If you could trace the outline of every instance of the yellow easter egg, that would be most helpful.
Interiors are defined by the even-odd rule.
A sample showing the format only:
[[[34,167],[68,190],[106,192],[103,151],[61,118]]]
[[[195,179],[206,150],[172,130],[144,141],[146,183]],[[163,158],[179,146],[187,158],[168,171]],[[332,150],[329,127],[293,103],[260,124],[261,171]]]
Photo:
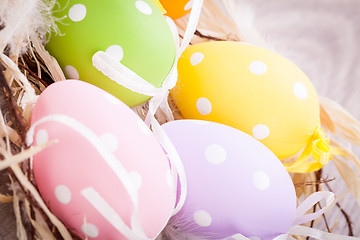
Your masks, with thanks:
[[[303,149],[310,139],[320,122],[319,104],[317,94],[312,84],[305,74],[294,64],[275,52],[253,45],[235,42],[207,42],[188,47],[181,57],[178,64],[179,79],[177,85],[171,92],[177,106],[185,118],[192,119],[199,119],[217,122],[231,126],[249,134],[263,143],[281,159],[288,158]]]

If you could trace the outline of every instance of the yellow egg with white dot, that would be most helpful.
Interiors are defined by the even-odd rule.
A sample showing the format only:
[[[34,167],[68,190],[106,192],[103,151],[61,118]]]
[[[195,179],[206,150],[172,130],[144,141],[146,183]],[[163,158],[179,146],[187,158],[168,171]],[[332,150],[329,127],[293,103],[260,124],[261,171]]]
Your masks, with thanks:
[[[184,117],[190,119],[199,119],[217,122],[231,126],[249,134],[263,143],[281,159],[287,158],[302,150],[310,140],[320,123],[320,111],[318,97],[313,85],[304,73],[294,64],[277,53],[258,46],[235,42],[207,42],[188,47],[179,60],[178,65],[179,79],[176,87],[172,89],[171,94],[177,106]]]

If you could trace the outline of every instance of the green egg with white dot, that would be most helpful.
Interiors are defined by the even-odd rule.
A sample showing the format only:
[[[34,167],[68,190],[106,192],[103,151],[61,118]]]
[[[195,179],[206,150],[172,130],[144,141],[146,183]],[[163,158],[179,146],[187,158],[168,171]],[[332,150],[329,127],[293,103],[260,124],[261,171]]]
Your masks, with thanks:
[[[156,87],[160,87],[170,71],[175,59],[175,44],[172,33],[165,18],[155,4],[150,0],[116,0],[100,1],[90,0],[86,1],[74,0],[60,0],[53,10],[55,17],[61,19],[58,25],[61,34],[52,34],[48,40],[46,47],[50,54],[55,57],[64,72],[67,79],[80,79],[101,88],[115,96],[131,107],[139,105],[147,101],[150,97],[132,91],[115,82],[96,69],[93,65],[92,59],[95,53],[102,51],[110,55],[115,62],[119,62]]]

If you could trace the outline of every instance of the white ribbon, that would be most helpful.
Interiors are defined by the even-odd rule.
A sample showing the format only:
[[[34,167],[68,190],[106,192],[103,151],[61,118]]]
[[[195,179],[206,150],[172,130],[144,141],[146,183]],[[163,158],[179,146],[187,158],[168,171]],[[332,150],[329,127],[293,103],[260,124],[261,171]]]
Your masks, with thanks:
[[[138,191],[135,186],[129,174],[125,168],[117,158],[114,154],[107,150],[98,136],[90,129],[75,119],[65,115],[57,114],[49,115],[39,120],[31,126],[27,133],[26,140],[28,147],[32,144],[34,140],[34,134],[35,128],[39,125],[44,123],[53,121],[64,125],[70,128],[75,131],[86,139],[95,149],[114,172],[119,179],[122,184],[129,195],[134,207],[132,215],[131,220],[132,229],[130,229],[120,217],[118,220],[117,225],[117,229],[119,229],[119,232],[129,239],[140,240],[150,240],[145,235],[140,222],[138,211]]]
[[[330,205],[331,205],[335,198],[333,192],[321,191],[320,192],[316,192],[311,195],[300,204],[297,208],[293,225],[297,225],[305,223],[313,220],[321,216]],[[305,213],[309,210],[319,202],[322,200],[325,200],[326,202],[324,207],[313,213],[307,214]]]
[[[149,115],[154,115],[159,107],[164,113],[168,121],[174,120],[168,104],[167,99],[169,92],[176,84],[177,80],[177,64],[181,55],[190,42],[196,30],[200,15],[203,2],[203,0],[195,0],[192,9],[187,27],[180,48],[178,44],[179,40],[176,26],[170,18],[166,18],[169,26],[173,34],[176,47],[176,55],[174,63],[165,80],[160,88],[155,87],[144,79],[122,64],[114,59],[107,53],[100,51],[93,55],[92,61],[95,68],[113,81],[135,92],[152,97],[152,98],[149,102],[149,110],[146,123],[149,123]]]
[[[155,88],[152,84],[148,82],[131,70],[124,65],[116,61],[112,56],[102,51],[98,51],[100,52],[95,53],[92,59],[93,65],[101,72],[106,76],[116,83],[125,87],[135,92],[149,96],[155,96],[160,95],[165,91],[161,88]]]
[[[296,226],[292,227],[288,233],[288,234],[293,235],[303,236],[310,237],[321,240],[360,240],[360,238],[358,237],[353,237],[336,234],[324,232],[316,229],[303,226]]]
[[[272,239],[275,240],[297,240],[293,237],[289,235],[295,235],[299,236],[310,237],[321,240],[360,240],[360,238],[347,236],[331,233],[324,232],[316,229],[303,226],[294,226],[289,230],[288,234],[283,234]],[[229,238],[223,239],[226,240],[234,239],[237,240],[253,240],[240,234],[235,234],[237,235],[234,235]]]
[[[200,16],[203,0],[195,0],[193,4],[188,24],[180,48],[179,45],[179,40],[177,28],[175,24],[170,18],[166,17],[166,19],[173,35],[176,46],[176,55],[174,63],[168,75],[160,88],[157,88],[138,75],[118,61],[114,60],[111,56],[104,52],[100,51],[94,54],[92,61],[95,68],[113,81],[135,92],[152,97],[149,102],[149,110],[145,121],[147,124],[152,126],[154,134],[167,153],[171,163],[173,177],[176,185],[178,176],[179,177],[181,194],[180,193],[179,201],[174,210],[173,215],[180,211],[185,201],[187,193],[187,184],[185,172],[182,162],[175,148],[166,134],[157,121],[154,116],[158,108],[162,110],[168,121],[173,121],[173,116],[167,100],[169,92],[176,84],[178,75],[177,70],[177,64],[179,59],[183,52],[189,44],[195,32]]]
[[[224,239],[222,240],[252,240],[246,237],[241,234],[237,233],[238,234],[235,234],[231,236]]]
[[[281,235],[280,235],[274,238],[273,240],[297,240],[291,236],[290,236],[287,234],[283,234]]]
[[[181,159],[178,154],[176,149],[167,135],[163,129],[152,114],[151,117],[151,123],[153,130],[154,134],[157,138],[159,142],[163,147],[166,151],[171,162],[171,166],[174,183],[177,184],[178,176],[180,182],[180,194],[178,203],[175,208],[172,215],[174,215],[180,211],[184,204],[186,199],[187,193],[187,180],[185,170]],[[179,186],[174,190],[176,191]]]
[[[223,239],[224,240],[252,240],[252,238],[248,238],[243,235],[238,233],[238,234],[233,235],[230,237]],[[274,240],[296,240],[296,239],[292,237],[287,234],[283,234],[278,236],[274,238],[272,239]]]
[[[303,226],[299,226],[298,224],[302,224],[313,220],[319,217],[330,207],[334,200],[334,193],[325,191],[319,191],[321,192],[316,192],[311,195],[306,199],[297,207],[295,216],[294,225],[288,232],[289,233],[280,235],[272,240],[296,240],[289,235],[295,235],[308,237],[312,237],[316,239],[323,240],[360,240],[360,238],[346,236],[330,233],[325,232],[315,229]],[[315,212],[310,214],[306,214],[306,212],[322,200],[325,200],[325,206],[319,210]],[[247,240],[252,240],[240,234],[236,234],[226,239]]]

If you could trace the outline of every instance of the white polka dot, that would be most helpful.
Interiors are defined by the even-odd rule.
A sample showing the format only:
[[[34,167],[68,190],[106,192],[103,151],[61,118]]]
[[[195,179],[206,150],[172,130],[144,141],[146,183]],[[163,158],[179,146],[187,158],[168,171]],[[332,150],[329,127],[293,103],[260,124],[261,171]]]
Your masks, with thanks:
[[[188,2],[187,3],[184,7],[184,11],[187,11],[191,9],[193,5],[193,0],[191,0]]]
[[[260,125],[256,125],[253,129],[253,134],[254,138],[258,139],[259,140],[265,139],[266,138],[270,135],[270,131],[268,127],[267,126],[263,124],[258,124]]]
[[[82,232],[87,236],[93,238],[94,238],[98,237],[99,233],[99,231],[97,227],[93,224],[89,223],[84,223],[81,227]]]
[[[207,212],[202,210],[198,210],[200,211],[196,211],[193,215],[193,218],[196,224],[200,226],[205,227],[210,226],[212,222],[212,218],[210,214]]]
[[[58,201],[63,204],[67,204],[70,203],[71,199],[71,193],[70,189],[66,186],[62,185],[60,185],[55,188],[55,195]]]
[[[204,58],[205,57],[203,53],[199,52],[194,53],[190,58],[190,61],[193,66],[197,65],[202,62],[202,61]]]
[[[152,14],[152,10],[150,6],[145,2],[141,0],[139,0],[135,2],[135,5],[138,10],[142,13],[148,15]]]
[[[119,143],[117,137],[113,134],[109,133],[105,133],[100,136],[100,139],[107,150],[111,152],[115,152],[117,150]]]
[[[268,188],[270,184],[270,179],[268,175],[268,174],[263,171],[258,171],[254,173],[253,178],[253,183],[255,187],[259,190],[264,190],[268,189]]]
[[[140,174],[140,173],[134,171],[134,172],[129,173],[129,177],[130,177],[134,187],[137,189],[140,189],[142,185],[142,178]]]
[[[196,103],[196,106],[200,114],[205,115],[209,114],[210,112],[211,114],[212,108],[211,102],[206,98],[202,97],[198,99]]]
[[[299,82],[296,82],[293,87],[293,90],[297,98],[302,99],[306,99],[308,96],[308,91],[306,87],[303,83]]]
[[[68,79],[72,79],[79,80],[80,78],[78,71],[72,66],[71,65],[67,65],[65,68],[65,73],[68,78]]]
[[[142,132],[146,135],[152,135],[152,131],[147,126],[140,118],[139,120],[138,118],[137,123]]]
[[[108,48],[104,51],[115,59],[115,61],[120,62],[123,58],[124,54],[123,49],[121,46],[117,45],[112,45],[108,47]]]
[[[86,16],[86,10],[87,12],[85,5],[81,4],[74,4],[69,10],[68,15],[70,19],[74,22],[78,22],[83,20]]]
[[[108,93],[105,93],[104,95],[107,101],[108,101],[112,104],[116,105],[120,105],[121,103],[121,101],[114,96]]]
[[[47,143],[48,141],[48,134],[46,130],[42,129],[38,131],[36,135],[36,143],[37,145],[41,145]]]
[[[217,144],[212,144],[205,148],[205,157],[207,161],[213,164],[219,164],[223,163],[226,159],[227,157],[227,153],[225,149],[221,146]]]
[[[167,182],[167,183],[169,187],[173,187],[174,183],[174,181],[172,173],[170,169],[169,169],[166,174]]]
[[[252,73],[257,75],[261,75],[267,72],[267,65],[264,63],[260,61],[254,61],[250,63],[249,68]]]

